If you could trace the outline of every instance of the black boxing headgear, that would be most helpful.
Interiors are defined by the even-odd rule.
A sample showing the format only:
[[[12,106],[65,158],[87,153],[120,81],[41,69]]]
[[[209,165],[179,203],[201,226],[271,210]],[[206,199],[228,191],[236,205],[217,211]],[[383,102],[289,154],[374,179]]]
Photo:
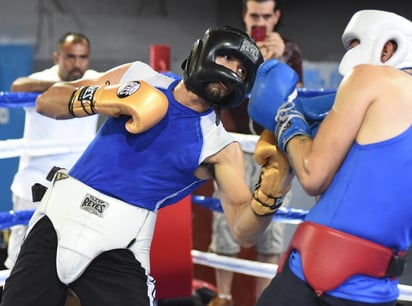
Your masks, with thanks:
[[[184,72],[183,80],[187,88],[210,103],[214,108],[228,108],[238,106],[252,89],[258,67],[263,61],[263,57],[255,42],[244,32],[228,26],[216,27],[207,29],[203,38],[196,41],[189,55],[182,65]],[[227,55],[232,56],[240,60],[243,64],[247,71],[245,80],[232,70],[215,62],[217,55]],[[208,84],[221,82],[233,90],[230,94],[222,98],[218,99],[208,93],[206,89]]]

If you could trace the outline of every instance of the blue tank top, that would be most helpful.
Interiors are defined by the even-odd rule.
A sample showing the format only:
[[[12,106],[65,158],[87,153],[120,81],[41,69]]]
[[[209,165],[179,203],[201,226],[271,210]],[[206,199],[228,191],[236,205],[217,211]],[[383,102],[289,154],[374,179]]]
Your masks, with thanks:
[[[326,192],[321,197],[319,201],[310,211],[305,220],[317,223],[367,239],[398,251],[407,250],[411,242],[412,224],[412,126],[406,131],[395,137],[378,143],[363,145],[353,144],[347,156]],[[399,293],[397,280],[378,279],[360,275],[356,275],[328,294],[343,298],[372,303],[396,300]],[[290,264],[291,269],[302,279],[304,279],[299,254],[295,252],[291,257]],[[334,265],[340,263],[331,263],[331,270]]]
[[[212,109],[200,114],[176,101],[173,96],[172,90],[180,80],[171,79],[167,88],[158,87],[168,98],[169,106],[166,116],[152,128],[140,134],[131,134],[126,131],[125,124],[130,117],[108,118],[86,150],[71,170],[70,175],[103,193],[122,200],[130,204],[156,211],[160,208],[177,202],[189,194],[204,182],[194,176],[194,172],[207,157],[215,154],[234,140],[224,129],[222,124],[215,125],[216,115]],[[141,79],[134,76],[129,80],[136,80]]]

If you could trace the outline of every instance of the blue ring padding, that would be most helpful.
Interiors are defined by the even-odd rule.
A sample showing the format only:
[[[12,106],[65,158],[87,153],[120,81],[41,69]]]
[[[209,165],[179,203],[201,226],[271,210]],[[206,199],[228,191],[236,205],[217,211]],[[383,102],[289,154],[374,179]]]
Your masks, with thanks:
[[[297,89],[298,95],[298,97],[307,98],[313,97],[315,96],[319,96],[336,93],[336,89],[315,89],[303,88],[299,88]]]
[[[35,106],[35,101],[37,97],[40,93],[38,92],[10,92],[0,91],[0,107],[6,107],[8,108],[17,107]]]
[[[34,106],[35,104],[36,97],[41,93],[37,92],[12,92],[0,91],[0,107],[8,107],[6,108],[19,107]],[[298,97],[302,97],[306,98],[323,95],[334,93],[337,91],[333,89],[318,89],[298,88]],[[177,79],[180,77],[171,73],[168,74],[164,73],[164,74],[172,77]]]
[[[10,226],[19,225],[27,225],[34,212],[34,210],[23,210],[19,211],[15,211],[1,212],[0,215],[0,229],[6,229],[12,227]]]

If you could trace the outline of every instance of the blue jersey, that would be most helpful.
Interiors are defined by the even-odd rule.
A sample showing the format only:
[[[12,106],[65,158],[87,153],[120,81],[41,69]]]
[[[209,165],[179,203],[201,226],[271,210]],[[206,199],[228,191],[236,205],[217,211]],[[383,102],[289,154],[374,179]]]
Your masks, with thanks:
[[[183,105],[174,99],[172,92],[179,80],[155,72],[145,64],[138,62],[127,71],[121,81],[136,80],[144,80],[155,86],[167,96],[169,105],[166,116],[152,128],[140,134],[131,134],[126,131],[125,124],[129,117],[109,118],[100,129],[97,135],[71,170],[70,174],[77,179],[103,193],[122,200],[130,204],[156,211],[160,208],[177,202],[189,194],[204,182],[194,176],[194,172],[206,158],[215,154],[234,140],[224,129],[222,124],[216,125],[215,121],[216,115],[212,109],[204,113],[199,113]]]
[[[412,230],[412,126],[410,128],[398,136],[381,142],[365,145],[353,144],[347,156],[326,192],[321,197],[319,201],[308,214],[305,220],[325,225],[380,244],[396,251],[407,250],[411,242]],[[382,296],[387,297],[388,301],[397,299],[398,295],[397,281],[392,281],[388,279],[378,279],[360,275],[355,275],[336,289],[327,293],[338,297],[372,303],[382,302]],[[294,252],[290,262],[292,270],[299,276],[304,279],[298,254]],[[333,270],[333,265],[338,263],[330,263]]]

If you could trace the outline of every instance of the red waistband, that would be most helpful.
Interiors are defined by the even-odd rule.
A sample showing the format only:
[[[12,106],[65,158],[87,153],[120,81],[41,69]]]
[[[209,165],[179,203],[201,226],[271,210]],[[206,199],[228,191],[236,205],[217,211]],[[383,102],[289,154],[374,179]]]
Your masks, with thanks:
[[[287,251],[280,262],[278,272],[280,272],[286,259],[292,250],[297,250],[301,257],[304,275],[308,284],[319,294],[333,289],[337,287],[352,275],[361,274],[378,278],[389,277],[397,277],[402,274],[404,266],[406,260],[405,256],[406,252],[402,252],[395,254],[393,250],[379,244],[318,224],[310,222],[302,222],[297,228],[290,243]]]

